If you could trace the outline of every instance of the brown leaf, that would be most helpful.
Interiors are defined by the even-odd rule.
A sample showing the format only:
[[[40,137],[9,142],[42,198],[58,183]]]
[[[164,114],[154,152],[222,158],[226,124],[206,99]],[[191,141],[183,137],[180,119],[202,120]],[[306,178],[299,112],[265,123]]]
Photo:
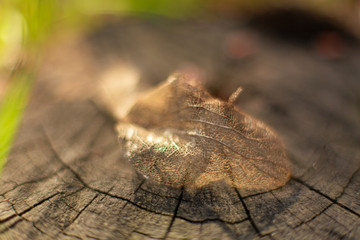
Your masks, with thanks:
[[[182,75],[174,75],[165,82],[139,99],[130,110],[125,118],[117,126],[120,140],[126,144],[128,158],[133,167],[144,176],[149,177],[157,182],[176,187],[201,187],[215,181],[224,180],[229,184],[237,188],[263,190],[274,189],[285,184],[290,176],[289,164],[281,141],[272,130],[263,123],[248,115],[239,111],[233,104],[235,94],[231,97],[231,101],[226,102],[213,98],[198,82],[189,80]]]

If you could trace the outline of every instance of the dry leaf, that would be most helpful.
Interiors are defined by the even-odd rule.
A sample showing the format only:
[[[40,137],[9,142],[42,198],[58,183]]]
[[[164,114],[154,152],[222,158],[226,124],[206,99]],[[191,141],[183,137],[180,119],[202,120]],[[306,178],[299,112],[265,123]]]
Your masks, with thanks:
[[[214,98],[197,82],[186,78],[182,75],[174,75],[167,81],[137,100],[126,116],[117,126],[120,140],[126,145],[128,158],[133,167],[144,176],[149,177],[157,182],[175,187],[201,187],[215,181],[223,180],[227,183],[237,188],[263,190],[274,189],[285,184],[290,176],[289,164],[281,141],[272,130],[263,123],[248,115],[241,112],[233,103],[239,91],[232,95],[229,101],[225,102]]]

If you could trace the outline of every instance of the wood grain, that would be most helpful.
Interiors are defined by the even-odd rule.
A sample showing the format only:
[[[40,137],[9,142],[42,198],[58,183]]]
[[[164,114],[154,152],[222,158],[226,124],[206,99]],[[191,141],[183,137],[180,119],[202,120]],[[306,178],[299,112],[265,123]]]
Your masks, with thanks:
[[[360,51],[356,45],[348,45],[349,50],[344,58],[337,61],[324,60],[307,47],[274,40],[234,21],[203,23],[129,19],[111,23],[73,44],[58,45],[50,52],[41,74],[1,179],[0,188],[0,239],[360,239],[360,159],[359,102]],[[83,96],[110,63],[124,59],[130,61],[140,68],[143,82],[154,84],[163,80],[167,75],[185,62],[193,64],[207,73],[207,84],[214,94],[225,99],[240,85],[245,89],[239,99],[238,107],[264,121],[277,131],[284,141],[291,163],[292,177],[285,186],[271,191],[259,193],[238,190],[218,182],[197,190],[183,188],[179,189],[163,186],[145,179],[134,172],[124,156],[125,151],[117,141],[113,120],[90,100]],[[256,43],[257,53],[244,59],[231,59],[224,54],[223,49],[226,36],[235,30],[249,34]],[[78,97],[67,97],[55,90],[62,84],[68,85],[72,82]],[[52,56],[59,51],[72,54]]]

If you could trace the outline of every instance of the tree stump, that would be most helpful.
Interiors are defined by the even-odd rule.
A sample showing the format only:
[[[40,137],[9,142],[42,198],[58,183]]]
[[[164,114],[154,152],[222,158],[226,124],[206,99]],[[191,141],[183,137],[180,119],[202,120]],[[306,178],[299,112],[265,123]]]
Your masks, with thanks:
[[[233,20],[217,22],[198,22],[128,19],[108,24],[79,40],[57,45],[50,50],[41,73],[1,179],[0,188],[0,239],[360,239],[360,147],[359,115],[360,93],[360,51],[356,44],[348,44],[343,57],[336,60],[328,60],[318,55],[309,46],[272,38],[251,27],[245,26]],[[88,98],[96,80],[110,64],[124,59],[141,69],[141,81],[149,85],[162,81],[173,71],[182,66],[194,66],[206,73],[207,84],[214,95],[225,98],[240,85],[244,90],[239,99],[238,107],[267,123],[284,139],[293,175],[285,186],[268,192],[251,192],[233,188],[219,181],[197,190],[172,188],[153,183],[136,173],[128,163],[114,129],[115,121]],[[226,54],[228,36],[239,36],[240,48],[243,35],[253,49],[245,56],[234,57]]]

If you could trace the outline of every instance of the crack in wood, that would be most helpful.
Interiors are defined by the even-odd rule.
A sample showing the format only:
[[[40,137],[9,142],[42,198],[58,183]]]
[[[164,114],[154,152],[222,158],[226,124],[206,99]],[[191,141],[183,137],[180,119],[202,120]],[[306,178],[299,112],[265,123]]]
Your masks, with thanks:
[[[119,199],[126,202],[126,204],[128,203],[140,209],[156,214],[164,216],[173,216],[170,214],[166,214],[162,212],[154,211],[135,203],[126,198],[116,195],[111,194],[102,190],[94,188],[90,186],[81,178],[79,174],[68,165],[64,162],[63,162],[61,158],[53,147],[51,143],[49,138],[47,137],[49,145],[50,149],[51,148],[55,155],[57,160],[61,162],[61,164],[63,164],[65,168],[69,170],[82,185],[90,190],[106,195],[113,198]],[[239,221],[233,221],[233,222],[220,219],[206,219],[199,221],[189,219],[181,216],[177,216],[177,218],[178,218],[191,223],[201,223],[209,221],[218,221],[224,223],[233,225],[234,224],[238,224],[248,219],[243,219]]]
[[[72,221],[68,223],[68,224],[64,226],[63,230],[66,230],[70,225],[74,223],[79,216],[85,211],[85,209],[89,207],[92,203],[99,195],[99,193],[98,193],[80,210],[72,220]]]
[[[267,191],[257,193],[253,194],[252,194],[245,196],[242,197],[244,200],[248,198],[251,198],[263,195],[268,193],[272,193],[273,192],[281,189],[285,187],[286,185],[282,186],[280,188],[274,189]]]
[[[5,198],[10,204],[13,207],[15,214],[7,217],[3,219],[0,220],[0,223],[3,223],[11,219],[16,216],[21,216],[26,213],[30,211],[43,203],[60,194],[61,194],[61,192],[57,192],[47,197],[46,198],[41,200],[35,204],[26,209],[19,213],[16,211],[13,205],[9,200]]]
[[[341,223],[336,220],[326,213],[326,212],[330,207],[334,205],[335,204],[331,202],[330,204],[329,204],[323,209],[319,212],[314,212],[310,209],[309,209],[314,215],[310,218],[304,221],[301,221],[300,223],[293,227],[293,229],[297,228],[304,224],[312,221],[322,214],[323,213],[330,218],[340,225],[344,227],[345,229],[349,229]],[[306,197],[307,199],[312,200],[312,199],[307,196]],[[310,228],[313,228],[309,225],[306,225]]]
[[[177,200],[178,198],[179,197],[173,196],[167,196],[163,195],[153,192],[149,191],[145,189],[141,188],[141,192],[142,191],[149,194],[162,198],[170,199],[174,199]],[[182,200],[185,201],[187,200]]]
[[[69,234],[65,232],[61,233],[65,236],[70,237],[81,240],[83,239],[81,238],[80,237],[73,234]]]
[[[317,190],[312,187],[301,180],[293,177],[291,178],[294,180],[305,186],[312,191],[316,192],[317,193],[331,201],[331,203],[319,212],[317,213],[309,219],[305,221],[303,221],[294,227],[293,229],[297,228],[312,221],[324,213],[332,206],[335,204],[341,207],[342,204],[338,203],[338,199],[342,197],[345,192],[345,191],[347,188],[352,182],[355,176],[360,170],[360,168],[357,169],[357,170],[353,172],[347,183],[343,188],[341,193],[334,199],[333,199]],[[349,230],[347,227],[340,223],[335,220],[337,223],[341,225],[348,230]],[[332,219],[332,217],[328,215],[331,219]],[[352,210],[349,212],[353,213]],[[359,215],[355,214],[356,215],[359,217],[360,217]]]
[[[351,209],[344,205],[336,201],[340,198],[343,194],[345,190],[344,189],[346,188],[344,188],[342,193],[335,199],[333,199],[320,191],[309,185],[300,179],[293,177],[291,177],[291,179],[303,185],[309,189],[310,190],[317,193],[318,194],[322,196],[332,202],[332,203],[337,205],[360,218],[360,214]],[[350,184],[350,181],[347,183]]]
[[[88,234],[86,234],[86,237],[90,239],[98,240],[102,240],[99,238],[95,237]]]
[[[174,210],[174,212],[171,219],[170,223],[167,229],[163,238],[161,238],[165,240],[168,236],[177,216],[178,211],[181,203],[184,191],[184,187],[182,187],[181,190],[178,200],[177,204]]]
[[[48,175],[38,179],[24,182],[19,184],[15,183],[16,185],[12,188],[0,194],[0,196],[3,196],[7,194],[8,193],[13,191],[19,187],[29,184],[34,184],[39,183],[43,181],[45,181],[55,176],[64,170],[65,170],[65,167],[61,167],[54,172]]]
[[[4,197],[7,202],[8,202],[15,213],[15,214],[12,215],[4,219],[2,219],[0,220],[0,224],[3,224],[15,217],[17,216],[20,218],[17,220],[9,226],[8,226],[4,229],[0,231],[0,234],[2,234],[13,228],[19,223],[23,221],[25,221],[31,223],[34,228],[45,235],[48,235],[41,230],[31,221],[22,216],[29,212],[33,209],[45,202],[50,200],[52,198],[60,194],[60,192],[56,192],[58,193],[53,194],[46,198],[33,205],[19,213],[16,209],[15,210],[14,204]]]
[[[0,231],[0,234],[4,234],[5,233],[16,226],[17,224],[25,220],[22,218],[20,218],[17,220],[9,226],[8,226],[4,229]]]
[[[301,221],[300,223],[293,227],[293,229],[299,228],[300,227],[304,224],[306,224],[312,221],[316,218],[321,215],[332,206],[333,206],[333,203],[331,203],[328,205],[323,209],[319,212],[314,215],[310,218],[304,221]],[[309,228],[313,228],[312,227],[308,225]]]
[[[179,197],[171,196],[167,196],[153,192],[150,191],[145,189],[141,188],[141,192],[142,191],[148,194],[149,194],[162,198],[169,199],[173,199],[177,200],[178,198]],[[222,205],[227,206],[232,206],[236,205],[241,202],[240,200],[236,200],[236,201],[229,203],[225,203]],[[191,200],[183,199],[182,202],[192,202]],[[253,196],[260,195],[269,192],[263,192],[260,194],[256,194],[250,196]],[[242,198],[245,199],[249,197],[247,196]]]
[[[255,231],[258,236],[262,237],[264,236],[259,229],[255,223],[245,202],[237,188],[234,188],[234,189],[238,196],[241,201],[242,205],[244,209],[248,219],[251,225]],[[272,240],[272,236],[270,235],[269,236]]]
[[[69,139],[70,142],[76,139],[80,134],[84,132],[84,130],[88,128],[89,126],[94,127],[94,125],[92,123],[97,120],[99,116],[103,116],[98,112],[96,113],[95,113],[93,117],[79,128],[77,130]],[[99,128],[100,128],[100,130],[104,123],[102,123]],[[94,137],[92,142],[96,140],[96,137]],[[44,126],[41,127],[44,129]]]
[[[138,193],[137,192],[146,181],[145,177],[142,181],[134,191],[134,194]],[[125,202],[124,206],[123,204],[122,210],[126,208],[125,207],[129,204],[130,201],[129,199],[129,202]]]
[[[130,235],[131,237],[132,233],[136,233],[148,238],[153,239],[162,239],[164,238],[160,238],[152,237],[151,235],[137,231],[138,230],[134,230]]]
[[[135,194],[137,193],[140,188],[141,190],[142,185],[146,182],[147,179],[145,177],[134,191],[134,195]],[[143,191],[145,190],[143,189],[142,189]]]
[[[271,192],[272,195],[284,208],[285,206],[280,199],[277,198],[275,194]],[[296,214],[295,214],[291,211],[288,209],[287,210],[288,212],[297,219],[301,222],[304,222],[299,218],[298,218]],[[296,228],[296,226],[294,227],[290,226],[287,222],[285,224],[290,227],[292,228]],[[315,232],[316,232],[315,229],[310,226],[308,227],[313,230]]]
[[[120,196],[119,196],[104,192],[104,191],[90,187],[88,187],[89,189],[103,194],[110,197],[124,201],[142,210],[159,215],[166,216],[174,216],[171,214],[167,214],[162,212],[156,211],[151,210],[147,208],[133,202],[127,199]],[[200,220],[198,221],[189,219],[181,216],[177,216],[177,218],[181,219],[188,222],[193,223],[200,224],[209,221],[217,221],[228,224],[238,224],[248,219],[243,219],[239,221],[234,221],[234,222],[222,220],[223,219],[208,219]]]
[[[24,219],[24,221],[28,222],[38,231],[42,234],[48,236],[49,236],[49,235],[36,226],[37,225],[33,222],[24,217],[19,215],[20,218]]]

